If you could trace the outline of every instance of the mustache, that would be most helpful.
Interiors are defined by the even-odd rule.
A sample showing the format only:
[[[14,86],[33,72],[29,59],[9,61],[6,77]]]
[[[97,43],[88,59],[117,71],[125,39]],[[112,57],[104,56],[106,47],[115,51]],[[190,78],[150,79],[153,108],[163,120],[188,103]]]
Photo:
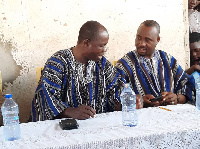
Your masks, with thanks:
[[[137,49],[146,48],[145,46],[142,46],[138,47],[139,48]]]

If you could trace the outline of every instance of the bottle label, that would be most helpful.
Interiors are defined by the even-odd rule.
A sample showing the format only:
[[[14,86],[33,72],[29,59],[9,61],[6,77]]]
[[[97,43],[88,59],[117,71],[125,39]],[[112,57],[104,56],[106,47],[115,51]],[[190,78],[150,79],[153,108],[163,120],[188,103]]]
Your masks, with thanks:
[[[15,122],[19,122],[19,116],[15,116],[14,119]]]
[[[19,116],[16,116],[12,118],[4,117],[3,118],[4,125],[15,124],[19,123]]]

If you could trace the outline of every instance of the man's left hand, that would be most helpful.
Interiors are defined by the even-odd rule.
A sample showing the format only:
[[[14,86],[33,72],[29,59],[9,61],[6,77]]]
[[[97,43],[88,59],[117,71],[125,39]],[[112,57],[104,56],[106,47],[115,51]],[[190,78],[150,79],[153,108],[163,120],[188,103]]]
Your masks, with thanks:
[[[165,106],[166,105],[176,105],[177,103],[177,95],[171,92],[162,92],[163,99],[163,103],[161,103]]]

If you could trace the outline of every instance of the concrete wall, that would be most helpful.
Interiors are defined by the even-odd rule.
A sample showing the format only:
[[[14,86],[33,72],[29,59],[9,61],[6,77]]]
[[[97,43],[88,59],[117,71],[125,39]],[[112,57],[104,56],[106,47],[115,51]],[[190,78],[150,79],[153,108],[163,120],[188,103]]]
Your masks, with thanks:
[[[173,55],[179,62],[183,68],[187,68],[189,59],[187,30],[187,2],[180,0],[143,0],[141,1],[129,0],[49,0],[1,0],[0,5],[0,69],[2,73],[4,88],[3,94],[9,93],[13,94],[13,97],[19,105],[20,111],[20,122],[26,122],[29,116],[31,103],[36,87],[36,67],[43,66],[47,59],[55,52],[61,49],[68,48],[76,45],[79,28],[80,28],[82,24],[89,20],[96,20],[103,24],[108,30],[110,35],[110,39],[108,44],[109,50],[106,54],[106,56],[110,61],[119,59],[126,53],[131,50],[135,49],[134,45],[135,35],[139,24],[145,20],[150,19],[156,20],[161,25],[161,40],[157,47]]]

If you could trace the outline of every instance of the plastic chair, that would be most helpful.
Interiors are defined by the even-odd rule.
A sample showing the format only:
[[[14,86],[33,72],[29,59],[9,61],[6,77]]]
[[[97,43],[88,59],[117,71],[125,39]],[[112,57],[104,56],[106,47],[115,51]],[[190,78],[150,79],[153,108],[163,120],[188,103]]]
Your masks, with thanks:
[[[115,59],[113,62],[112,60],[112,65],[115,66],[117,62]]]
[[[36,75],[37,85],[39,81],[41,76],[42,71],[44,67],[36,67]]]

